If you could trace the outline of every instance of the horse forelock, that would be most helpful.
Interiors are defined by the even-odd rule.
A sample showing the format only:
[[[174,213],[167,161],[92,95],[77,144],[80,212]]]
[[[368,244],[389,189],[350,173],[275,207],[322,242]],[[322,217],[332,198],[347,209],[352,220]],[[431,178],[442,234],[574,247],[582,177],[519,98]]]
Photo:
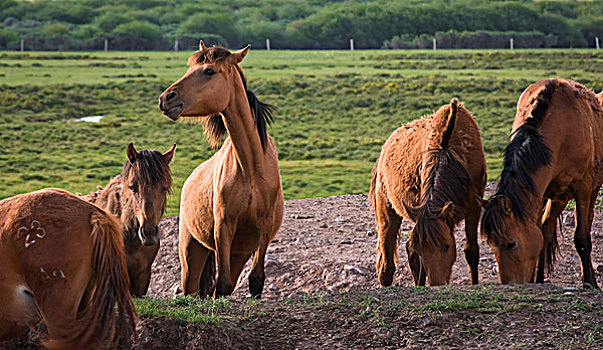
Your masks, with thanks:
[[[495,194],[484,203],[484,210],[481,223],[482,229],[482,237],[497,244],[503,241],[506,228],[505,219],[506,215]]]
[[[167,187],[168,193],[171,191],[172,180],[169,165],[161,152],[154,150],[140,150],[133,164],[126,160],[121,176],[127,187],[129,181],[135,179],[141,188],[141,190],[153,188],[155,186]]]
[[[198,64],[210,63],[214,64],[222,62],[226,60],[232,53],[227,49],[220,46],[215,45],[210,48],[200,51],[196,52],[188,58],[187,64],[190,66]]]

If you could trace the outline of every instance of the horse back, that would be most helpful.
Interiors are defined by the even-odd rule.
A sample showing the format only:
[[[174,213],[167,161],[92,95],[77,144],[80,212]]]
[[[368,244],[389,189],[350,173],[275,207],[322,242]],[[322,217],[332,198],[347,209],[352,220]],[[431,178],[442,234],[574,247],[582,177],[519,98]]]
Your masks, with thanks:
[[[561,182],[557,187],[562,188],[568,186],[566,182],[582,179],[600,184],[603,179],[603,167],[599,166],[600,160],[603,156],[603,112],[596,95],[592,91],[573,81],[564,79],[547,79],[530,85],[524,92],[520,98],[513,126],[513,136],[523,128],[531,125],[542,137],[542,141],[548,148],[552,154],[551,166],[540,170],[546,172],[552,172],[547,176],[540,176],[553,183]]]

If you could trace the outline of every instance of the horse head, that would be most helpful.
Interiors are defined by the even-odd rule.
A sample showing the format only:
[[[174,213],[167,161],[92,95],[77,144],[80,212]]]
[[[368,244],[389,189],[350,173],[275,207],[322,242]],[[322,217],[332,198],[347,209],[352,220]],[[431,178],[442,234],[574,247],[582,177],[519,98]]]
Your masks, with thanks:
[[[430,211],[429,208],[405,208],[410,216],[416,218],[416,223],[411,231],[409,240],[411,249],[415,251],[420,257],[421,265],[425,270],[429,285],[434,286],[448,284],[450,279],[453,264],[456,258],[456,248],[454,234],[454,218],[456,207],[450,200],[440,210]]]
[[[517,211],[523,208],[515,208],[511,200],[506,196],[501,194],[493,196],[484,203],[484,210],[481,227],[481,232],[494,252],[498,264],[500,281],[504,284],[513,283],[521,284],[533,282],[535,269],[543,244],[543,236],[540,228],[535,221],[518,216]]]
[[[185,75],[165,90],[159,97],[159,107],[165,115],[174,121],[181,117],[202,117],[211,116],[223,112],[228,106],[230,99],[235,77],[240,75],[243,80],[244,78],[238,65],[245,57],[249,51],[250,45],[239,51],[233,52],[221,47],[215,47],[208,48],[201,42],[200,49],[189,58],[188,63],[189,67]]]
[[[122,172],[122,206],[124,211],[123,215],[130,213],[132,222],[129,226],[137,231],[137,235],[143,245],[154,245],[158,243],[159,237],[158,224],[163,214],[166,203],[166,196],[171,190],[171,174],[169,166],[174,154],[176,145],[163,154],[155,150],[147,150],[137,151],[131,142],[127,149],[127,161]]]

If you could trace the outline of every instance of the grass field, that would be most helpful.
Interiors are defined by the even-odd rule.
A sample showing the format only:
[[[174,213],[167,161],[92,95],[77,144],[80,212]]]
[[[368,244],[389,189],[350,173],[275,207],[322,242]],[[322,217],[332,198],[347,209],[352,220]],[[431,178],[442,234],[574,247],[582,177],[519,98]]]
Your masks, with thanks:
[[[252,50],[243,63],[251,87],[262,100],[277,106],[276,121],[269,131],[277,143],[284,189],[286,199],[367,192],[372,167],[382,143],[401,124],[433,111],[456,95],[475,116],[482,131],[490,180],[496,179],[501,169],[502,151],[506,145],[516,103],[522,90],[536,80],[556,76],[574,79],[597,91],[603,90],[603,52],[592,50],[537,50],[493,51],[482,50],[400,51],[256,51]],[[213,153],[204,139],[200,125],[184,122],[170,122],[157,108],[157,96],[186,71],[187,52],[81,52],[73,53],[1,52],[0,59],[0,198],[45,187],[60,187],[75,192],[87,193],[119,173],[125,158],[125,146],[132,140],[138,149],[151,148],[165,151],[174,143],[178,144],[173,164],[174,193],[169,200],[167,215],[177,215],[181,186],[190,172]],[[104,115],[100,123],[73,122],[78,117]]]

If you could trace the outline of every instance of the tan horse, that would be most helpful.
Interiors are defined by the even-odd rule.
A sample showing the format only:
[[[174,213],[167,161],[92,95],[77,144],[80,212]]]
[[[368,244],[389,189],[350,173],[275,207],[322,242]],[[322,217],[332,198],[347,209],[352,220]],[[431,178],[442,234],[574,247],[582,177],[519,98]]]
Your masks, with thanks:
[[[552,268],[558,248],[555,227],[556,220],[570,199],[576,199],[575,219],[576,223],[574,242],[581,260],[583,284],[598,287],[590,259],[591,245],[590,230],[593,218],[595,202],[603,180],[603,167],[600,161],[603,157],[603,110],[592,91],[573,81],[562,79],[547,79],[530,85],[519,98],[510,144],[505,149],[504,166],[496,193],[485,204],[485,210],[482,220],[482,233],[494,251],[499,267],[499,276],[502,283],[528,283],[534,281],[534,274],[538,260],[537,282],[544,281],[544,266]]]
[[[403,216],[415,223],[406,246],[415,285],[425,285],[425,277],[432,286],[448,283],[456,254],[454,227],[460,220],[465,219],[467,242],[464,249],[466,259],[469,264],[472,284],[478,284],[479,248],[477,242],[477,228],[480,211],[479,203],[473,198],[483,196],[486,179],[486,165],[478,126],[470,113],[454,98],[448,106],[444,106],[432,115],[419,119],[396,130],[385,143],[375,166],[369,194],[372,200],[379,239],[377,269],[380,285],[387,286],[392,284],[395,267],[398,234]]]
[[[230,295],[246,262],[253,253],[253,265],[249,277],[249,288],[252,296],[261,297],[264,281],[264,260],[267,247],[281,225],[284,205],[277,155],[273,140],[267,135],[266,126],[271,120],[271,106],[259,102],[254,93],[247,89],[245,76],[239,65],[249,51],[249,46],[238,52],[232,52],[220,47],[207,48],[201,44],[201,49],[188,59],[189,68],[186,74],[166,90],[160,97],[160,109],[174,121],[180,117],[205,117],[205,131],[212,145],[218,145],[226,131],[229,137],[215,155],[195,169],[183,186],[180,212],[179,241],[180,257],[182,268],[182,285],[184,294],[193,294],[199,292],[201,278],[201,296],[212,292],[208,282],[211,278],[214,258],[209,253],[215,251],[218,271],[215,296]]]
[[[121,231],[121,227],[113,217],[97,207],[61,190],[55,189],[47,189],[31,193],[20,195],[0,201],[0,301],[0,341],[17,336],[42,319],[47,326],[50,340],[44,344],[48,347],[60,349],[86,349],[113,346],[118,339],[127,340],[129,333],[135,335],[135,311],[131,300]],[[113,337],[117,328],[119,333],[117,338]],[[115,310],[116,302],[119,314]]]
[[[150,282],[152,265],[160,246],[158,225],[164,212],[167,194],[171,191],[172,180],[169,164],[173,158],[176,144],[164,154],[155,150],[145,150],[137,151],[131,142],[127,149],[127,160],[120,175],[114,178],[105,188],[101,188],[96,192],[82,198],[106,210],[120,219],[123,230],[128,273],[131,285],[131,291],[133,295],[139,297],[146,294]]]

